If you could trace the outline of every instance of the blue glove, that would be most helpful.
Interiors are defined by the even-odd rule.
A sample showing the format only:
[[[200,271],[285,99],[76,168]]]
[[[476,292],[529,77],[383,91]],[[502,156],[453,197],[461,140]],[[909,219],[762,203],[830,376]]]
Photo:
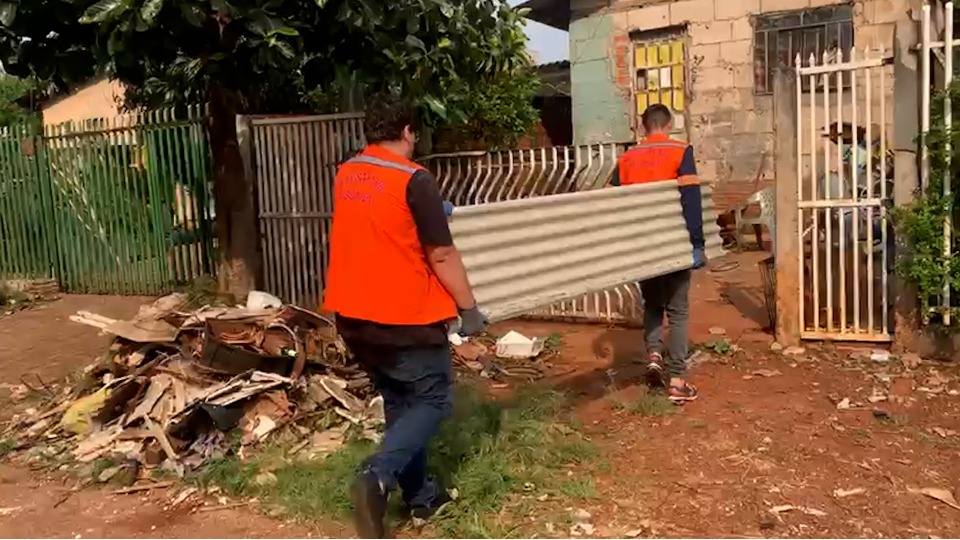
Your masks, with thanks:
[[[449,217],[452,215],[454,209],[454,205],[449,201],[444,200],[446,201],[443,201],[443,205],[444,211],[446,216]]]
[[[692,253],[693,257],[693,269],[698,269],[702,268],[706,266],[708,261],[704,250],[703,248],[694,248]]]

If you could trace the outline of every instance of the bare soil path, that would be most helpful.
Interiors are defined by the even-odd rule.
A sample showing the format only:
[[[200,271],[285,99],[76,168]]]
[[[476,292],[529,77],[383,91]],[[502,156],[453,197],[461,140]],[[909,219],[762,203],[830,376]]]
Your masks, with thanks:
[[[856,358],[857,350],[811,345],[802,354],[787,356],[770,350],[771,338],[760,329],[765,325],[762,292],[754,267],[757,255],[741,256],[741,269],[722,274],[698,273],[694,289],[692,341],[702,343],[724,338],[744,349],[733,357],[705,353],[691,373],[703,396],[676,413],[637,406],[645,391],[638,385],[642,366],[633,361],[642,351],[640,330],[519,321],[508,326],[531,335],[563,335],[554,384],[571,396],[575,414],[598,451],[596,461],[572,468],[568,474],[588,478],[593,489],[569,497],[539,501],[536,493],[518,496],[535,500],[521,531],[543,537],[569,537],[572,509],[586,509],[596,536],[650,535],[674,537],[960,537],[960,510],[911,490],[917,488],[960,489],[960,395],[960,368],[929,362],[908,369],[897,359],[882,363]],[[175,490],[121,496],[93,488],[72,492],[76,482],[7,465],[0,466],[0,537],[290,537],[350,535],[350,529],[342,523],[298,524],[270,517],[250,506],[206,512],[189,506],[169,508]],[[80,308],[119,318],[133,314],[143,298],[68,297],[42,307],[0,319],[0,384],[14,385],[24,373],[38,373],[46,380],[57,379],[89,363],[107,344],[94,330],[66,320]],[[936,393],[925,392],[934,379],[943,383]],[[845,397],[854,407],[836,408]]]

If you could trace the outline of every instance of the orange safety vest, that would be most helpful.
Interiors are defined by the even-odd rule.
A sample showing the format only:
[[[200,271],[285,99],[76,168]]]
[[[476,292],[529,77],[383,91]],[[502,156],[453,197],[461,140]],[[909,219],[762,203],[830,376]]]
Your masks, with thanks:
[[[390,325],[424,325],[455,318],[458,314],[455,302],[428,265],[406,197],[408,182],[422,167],[378,145],[370,145],[359,155],[345,162],[338,170],[334,184],[334,207],[324,308],[345,317]]]
[[[663,134],[655,134],[645,138],[639,145],[625,153],[619,160],[618,167],[621,185],[640,184],[668,180],[680,180],[680,184],[697,183],[696,175],[682,175],[678,172],[689,143],[671,138]]]

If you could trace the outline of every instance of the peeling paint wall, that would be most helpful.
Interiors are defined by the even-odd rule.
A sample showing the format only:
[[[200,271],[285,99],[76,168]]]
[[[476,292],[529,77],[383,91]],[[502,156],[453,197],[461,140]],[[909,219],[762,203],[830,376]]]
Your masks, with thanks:
[[[571,22],[570,39],[572,112],[575,144],[587,144],[601,142],[624,142],[634,140],[634,135],[631,120],[632,100],[630,88],[630,41],[624,27],[625,13],[591,15]]]
[[[684,25],[689,37],[689,133],[696,152],[701,176],[716,183],[715,195],[719,207],[723,209],[753,192],[759,175],[761,188],[772,184],[775,170],[773,104],[772,95],[755,95],[753,54],[754,40],[753,15],[842,4],[853,4],[855,45],[859,49],[882,46],[892,50],[894,27],[897,20],[907,18],[909,8],[919,6],[920,0],[722,0],[690,0],[668,1],[614,0],[602,4],[596,0],[571,0],[575,20],[571,25],[571,72],[574,107],[574,138],[576,143],[634,140],[640,135],[634,131],[630,95],[629,33],[633,31],[643,32]],[[892,76],[888,82],[892,92]]]

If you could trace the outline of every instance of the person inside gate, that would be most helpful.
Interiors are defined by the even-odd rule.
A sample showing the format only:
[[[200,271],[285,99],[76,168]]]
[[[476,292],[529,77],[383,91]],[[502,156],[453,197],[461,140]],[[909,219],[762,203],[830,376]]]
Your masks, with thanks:
[[[692,146],[669,136],[673,123],[672,112],[665,105],[657,104],[649,107],[641,116],[646,135],[643,141],[620,157],[610,185],[619,186],[664,181],[678,181],[682,210],[691,245],[692,269],[703,268],[707,263],[703,230],[701,191]],[[678,403],[692,401],[698,397],[698,390],[686,380],[686,364],[689,352],[688,337],[689,297],[691,270],[686,269],[642,282],[641,289],[644,305],[644,320],[647,357],[647,378],[650,385],[662,386],[666,381],[669,400]],[[664,327],[663,322],[665,314],[670,325],[665,358],[663,345]],[[664,380],[664,358],[666,362],[668,381]]]
[[[447,323],[459,317],[461,335],[479,334],[487,325],[487,319],[479,310],[447,222],[450,205],[443,202],[437,182],[429,172],[411,160],[417,138],[415,108],[389,94],[371,100],[365,117],[365,133],[369,146],[341,166],[336,174],[329,270],[324,309],[335,313],[338,331],[385,401],[386,431],[379,451],[367,459],[351,490],[358,535],[369,539],[386,536],[385,516],[389,492],[399,489],[414,519],[430,519],[451,497],[427,473],[427,446],[442,420],[449,414],[452,403],[452,362]]]

